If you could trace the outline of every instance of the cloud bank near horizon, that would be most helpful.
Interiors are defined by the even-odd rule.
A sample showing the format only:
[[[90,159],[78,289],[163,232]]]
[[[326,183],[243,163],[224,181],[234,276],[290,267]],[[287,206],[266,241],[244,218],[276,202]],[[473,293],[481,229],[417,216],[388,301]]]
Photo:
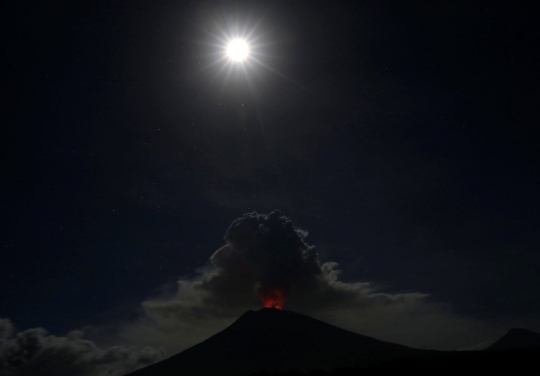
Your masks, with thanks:
[[[164,354],[163,349],[158,350],[147,347],[140,349],[130,346],[115,346],[103,349],[90,340],[83,339],[84,333],[80,331],[72,331],[64,337],[50,336],[44,328],[35,328],[15,333],[13,326],[9,319],[0,319],[0,376],[7,376],[23,374],[37,376],[41,375],[70,376],[74,375],[87,376],[120,376],[160,360]]]

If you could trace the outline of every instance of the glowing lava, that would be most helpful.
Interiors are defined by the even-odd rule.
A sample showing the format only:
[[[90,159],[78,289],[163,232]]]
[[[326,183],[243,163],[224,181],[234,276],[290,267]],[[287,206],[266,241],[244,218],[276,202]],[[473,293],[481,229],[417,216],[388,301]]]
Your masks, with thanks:
[[[260,288],[258,291],[258,295],[262,300],[265,308],[273,308],[277,309],[282,310],[285,302],[287,298],[287,293],[282,289],[278,287],[273,287],[269,288],[264,288],[266,289]]]

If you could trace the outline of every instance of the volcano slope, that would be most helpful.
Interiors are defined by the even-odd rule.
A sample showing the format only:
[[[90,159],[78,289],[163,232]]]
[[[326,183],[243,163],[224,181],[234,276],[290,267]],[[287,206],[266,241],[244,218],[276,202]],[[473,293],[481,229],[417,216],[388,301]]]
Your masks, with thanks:
[[[264,308],[258,311],[248,311],[229,327],[197,345],[167,359],[129,374],[131,376],[177,376],[247,375],[260,372],[279,373],[294,370],[304,372],[310,372],[316,370],[330,370],[342,367],[364,367],[384,362],[417,357],[426,352],[400,345],[381,341],[341,329],[304,315],[276,309]]]
[[[506,350],[529,349],[533,349],[535,348],[540,349],[540,334],[529,330],[523,329],[512,328],[512,329],[492,345],[485,350],[495,351]]]

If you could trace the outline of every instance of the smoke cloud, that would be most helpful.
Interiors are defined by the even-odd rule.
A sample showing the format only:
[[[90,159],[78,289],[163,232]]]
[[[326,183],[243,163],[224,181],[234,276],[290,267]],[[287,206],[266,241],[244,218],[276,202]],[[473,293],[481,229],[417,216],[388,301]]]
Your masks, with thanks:
[[[6,319],[0,319],[0,376],[25,375],[38,376],[42,375],[69,376],[77,375],[84,376],[119,376],[157,361],[164,355],[163,350],[156,350],[148,347],[141,349],[124,346],[116,346],[105,349],[101,348],[91,341],[83,338],[83,331],[72,331],[65,337],[50,336],[44,328],[37,328],[15,333],[11,322]]]
[[[226,281],[231,279],[231,272],[238,276],[239,268],[246,274],[251,274],[254,279],[259,296],[265,304],[269,302],[275,302],[280,307],[284,304],[292,286],[312,285],[317,283],[317,278],[323,273],[318,261],[318,256],[313,246],[309,246],[304,240],[307,233],[294,228],[292,221],[281,215],[277,210],[267,215],[259,215],[255,213],[246,214],[232,223],[225,235],[226,245],[215,252],[210,261],[220,271],[219,278]]]
[[[290,219],[275,211],[267,215],[251,212],[234,221],[225,233],[225,245],[213,253],[207,266],[198,270],[198,278],[179,280],[173,294],[142,302],[146,316],[138,323],[126,326],[122,333],[124,340],[134,343],[156,346],[166,345],[169,355],[199,342],[227,326],[248,309],[260,309],[263,305],[281,307],[312,316],[343,328],[380,339],[417,347],[444,349],[464,348],[493,339],[492,328],[476,320],[455,315],[447,305],[432,302],[428,294],[414,292],[393,294],[379,293],[367,282],[347,283],[339,280],[339,265],[334,262],[321,263],[315,247],[306,242],[307,232],[294,227]]]

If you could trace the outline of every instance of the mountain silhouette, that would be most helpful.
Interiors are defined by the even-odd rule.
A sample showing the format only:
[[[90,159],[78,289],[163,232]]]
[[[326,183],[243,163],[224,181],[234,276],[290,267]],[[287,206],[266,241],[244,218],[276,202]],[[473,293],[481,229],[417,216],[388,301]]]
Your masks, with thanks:
[[[247,311],[229,327],[204,341],[172,357],[129,374],[131,376],[177,376],[247,375],[256,372],[266,372],[273,373],[294,370],[304,372],[310,372],[316,370],[329,370],[341,367],[368,366],[381,362],[409,358],[425,352],[423,351],[357,334],[336,327],[307,316],[292,312],[275,309],[264,308],[258,311]]]
[[[526,329],[513,328],[503,336],[492,345],[485,350],[504,350],[523,349],[540,348],[540,334]]]

